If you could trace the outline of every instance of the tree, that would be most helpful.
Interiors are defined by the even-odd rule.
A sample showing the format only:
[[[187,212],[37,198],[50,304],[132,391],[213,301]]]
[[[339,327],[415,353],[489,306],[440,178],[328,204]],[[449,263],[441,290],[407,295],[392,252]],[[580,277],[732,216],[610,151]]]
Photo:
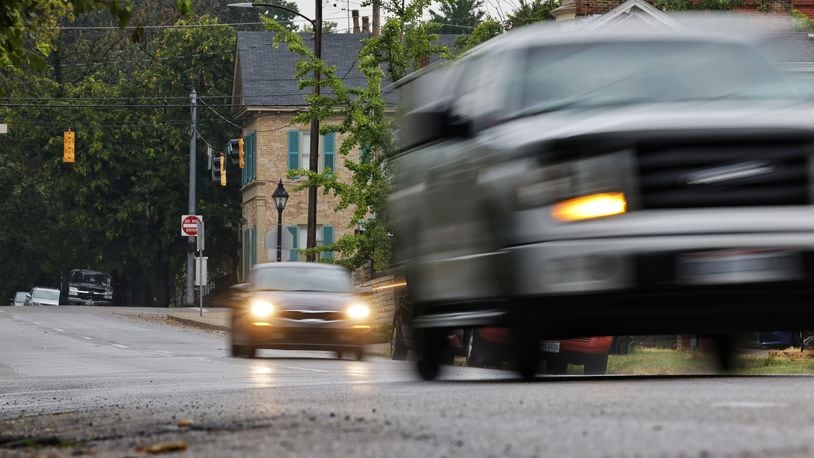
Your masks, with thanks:
[[[62,17],[70,17],[100,9],[107,9],[120,28],[126,26],[131,19],[133,7],[130,2],[115,0],[5,0],[0,3],[0,67],[12,66],[17,68],[28,66],[42,69],[45,65],[45,57],[49,55],[58,20]],[[191,11],[191,0],[176,0],[177,11],[185,14]]]
[[[446,34],[465,34],[469,33],[482,21],[484,16],[482,0],[439,0],[439,11],[429,10],[433,23],[441,24],[442,26],[439,32]]]
[[[60,274],[74,267],[95,267],[129,280],[130,302],[142,305],[168,305],[185,268],[185,242],[178,234],[178,216],[186,212],[189,112],[185,98],[194,86],[202,97],[199,112],[199,135],[218,148],[236,131],[222,111],[230,95],[235,33],[231,26],[218,26],[215,19],[203,17],[190,21],[207,27],[165,29],[139,61],[153,63],[139,68],[93,67],[74,81],[57,81],[51,73],[16,68],[0,75],[0,87],[6,88],[9,97],[0,102],[0,114],[11,126],[9,134],[0,137],[0,191],[11,197],[0,201],[0,209],[6,217],[0,221],[0,258],[6,261],[0,268],[0,291],[6,294],[38,284],[57,286]],[[224,274],[235,271],[238,248],[237,231],[241,219],[236,170],[232,169],[226,190],[209,184],[202,148],[198,152],[199,211],[207,218],[207,244],[211,269]],[[74,128],[77,140],[77,163],[70,165],[61,163],[62,130]]]
[[[531,0],[531,2],[524,0],[520,0],[520,6],[508,16],[506,23],[506,28],[510,29],[538,22],[554,19],[551,12],[561,5],[561,0]]]
[[[383,268],[389,265],[392,248],[392,239],[387,218],[386,204],[390,188],[390,173],[388,159],[394,148],[393,135],[395,128],[391,107],[387,107],[382,96],[382,83],[385,67],[391,80],[395,81],[420,65],[419,58],[436,54],[448,54],[444,47],[431,44],[438,36],[430,32],[439,27],[420,20],[429,1],[421,0],[405,6],[398,11],[402,14],[390,18],[383,24],[380,36],[364,40],[356,60],[359,70],[365,77],[366,87],[346,87],[343,78],[336,73],[336,68],[317,58],[299,34],[292,33],[273,21],[264,21],[268,29],[275,32],[273,42],[276,47],[285,41],[289,50],[303,56],[294,70],[300,89],[312,88],[316,83],[311,76],[315,69],[321,72],[320,86],[331,89],[318,96],[311,94],[307,95],[308,109],[294,117],[293,123],[308,123],[314,117],[322,121],[339,118],[340,123],[321,123],[321,133],[334,132],[345,134],[338,153],[344,157],[346,167],[351,171],[352,177],[349,183],[340,181],[337,176],[328,170],[318,173],[307,170],[289,170],[290,176],[306,177],[297,189],[314,185],[339,197],[339,208],[354,208],[354,213],[347,227],[355,227],[359,222],[364,222],[365,232],[345,235],[331,245],[315,248],[316,252],[328,250],[341,253],[337,262],[350,268],[358,268],[374,258],[374,268]],[[362,146],[366,154],[357,161],[348,154]]]
[[[462,36],[456,38],[456,47],[459,54],[464,52],[471,48],[489,40],[504,32],[505,32],[504,24],[494,19],[487,19],[479,24],[472,32],[471,34]]]
[[[338,23],[330,21],[322,21],[322,32],[327,34],[328,33],[336,33],[338,27]],[[303,28],[303,32],[313,33],[313,26],[307,25]]]

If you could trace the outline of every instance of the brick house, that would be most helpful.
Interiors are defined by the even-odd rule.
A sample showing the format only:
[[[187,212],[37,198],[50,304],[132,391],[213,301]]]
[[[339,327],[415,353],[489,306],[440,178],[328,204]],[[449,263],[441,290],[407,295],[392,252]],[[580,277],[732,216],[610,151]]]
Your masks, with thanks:
[[[246,164],[241,177],[242,211],[244,222],[242,230],[241,275],[243,280],[253,264],[276,261],[277,211],[270,198],[280,179],[291,196],[283,213],[283,261],[303,261],[305,257],[296,251],[306,247],[308,189],[294,190],[304,180],[287,178],[289,169],[309,169],[310,124],[292,125],[292,118],[307,107],[305,97],[310,90],[299,90],[294,75],[294,69],[301,56],[288,50],[284,43],[277,50],[272,46],[273,32],[238,32],[237,38],[232,95],[233,116],[242,123]],[[370,36],[366,26],[357,34],[323,34],[322,59],[335,67],[347,86],[358,87],[366,85],[365,77],[354,66],[362,45],[361,40]],[[318,191],[317,208],[317,245],[332,243],[355,229],[349,226],[354,208],[335,211],[339,198]],[[337,153],[344,136],[331,133],[320,137],[319,170],[329,167],[341,180],[350,181],[351,172],[344,165],[346,158]],[[384,93],[385,101],[395,110],[397,93]],[[438,42],[448,46],[453,43],[455,35],[441,35]],[[358,150],[348,155],[357,161],[361,157],[362,151]],[[312,34],[301,34],[307,44],[313,40]],[[324,252],[321,257],[332,257],[334,253]],[[389,84],[385,77],[384,86]]]
[[[241,178],[242,210],[244,221],[242,232],[241,269],[243,279],[253,264],[276,261],[277,212],[271,198],[279,180],[283,181],[290,197],[283,213],[283,261],[299,261],[305,258],[296,250],[306,248],[308,189],[294,190],[304,179],[288,178],[288,170],[309,168],[310,124],[292,124],[292,118],[306,107],[305,96],[309,91],[298,90],[293,70],[301,57],[287,50],[285,43],[275,50],[272,45],[273,32],[238,32],[232,99],[234,117],[243,123],[245,163]],[[336,67],[339,75],[346,75],[345,82],[352,86],[365,84],[364,77],[354,68],[355,58],[361,47],[361,40],[367,34],[324,34],[323,39],[323,60]],[[335,210],[339,198],[317,192],[317,245],[330,244],[353,229],[348,226],[354,209]],[[344,158],[337,153],[342,140],[341,136],[332,133],[320,136],[319,170],[329,167],[342,179],[349,179],[351,173],[344,165]],[[302,34],[306,41],[313,39],[312,35]],[[322,256],[331,257],[333,253],[325,252]]]
[[[660,10],[647,0],[566,0],[560,7],[552,11],[558,23],[562,23],[562,27],[571,27],[586,30],[614,30],[632,26],[674,29],[681,27],[679,23],[667,13]],[[786,32],[766,35],[762,41],[765,50],[780,68],[789,72],[794,77],[805,81],[814,89],[814,34],[803,32]],[[757,0],[745,0],[741,6],[735,8],[736,12],[760,15],[768,14],[774,17],[782,17],[789,16],[793,6],[801,11],[814,11],[801,9],[807,5],[814,5],[814,0],[769,0],[761,4],[769,8],[766,13],[757,10]]]

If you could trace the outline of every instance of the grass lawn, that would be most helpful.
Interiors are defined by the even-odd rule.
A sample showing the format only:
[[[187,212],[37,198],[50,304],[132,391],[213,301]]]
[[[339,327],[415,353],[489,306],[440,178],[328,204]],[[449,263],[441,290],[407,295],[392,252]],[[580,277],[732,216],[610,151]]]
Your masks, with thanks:
[[[713,354],[706,352],[698,352],[694,354],[688,352],[662,349],[635,349],[628,355],[609,355],[608,374],[645,375],[669,375],[714,374],[716,370]],[[767,356],[759,355],[742,355],[738,356],[734,373],[740,375],[814,374],[814,353],[801,354],[798,349],[782,351],[772,352]],[[582,368],[571,366],[568,373],[578,374],[582,372]]]

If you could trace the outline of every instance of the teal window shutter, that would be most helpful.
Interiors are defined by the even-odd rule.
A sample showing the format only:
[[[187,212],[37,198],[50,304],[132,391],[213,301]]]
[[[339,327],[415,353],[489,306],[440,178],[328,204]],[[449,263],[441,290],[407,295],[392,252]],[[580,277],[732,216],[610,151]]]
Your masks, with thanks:
[[[244,280],[248,280],[250,267],[249,264],[249,233],[248,229],[243,229],[243,262]]]
[[[288,131],[288,169],[290,170],[299,168],[300,142],[300,131]]]
[[[323,235],[323,245],[328,245],[334,243],[334,227],[327,225],[322,226]],[[325,259],[333,259],[333,251],[324,251],[321,256]]]
[[[298,261],[298,234],[299,230],[297,226],[288,226],[287,229],[292,235],[292,249],[290,250],[289,259],[291,261]]]
[[[241,185],[245,185],[247,181],[247,169],[245,163],[245,156],[246,148],[249,136],[244,136],[244,167],[240,170],[241,172]]]
[[[257,179],[257,138],[256,133],[253,133],[251,142],[252,146],[252,179]]]
[[[335,171],[335,132],[330,132],[323,136],[323,145],[324,167],[326,169],[330,169],[332,173]]]
[[[256,226],[251,228],[251,265],[255,265],[257,262],[257,247],[256,230]]]

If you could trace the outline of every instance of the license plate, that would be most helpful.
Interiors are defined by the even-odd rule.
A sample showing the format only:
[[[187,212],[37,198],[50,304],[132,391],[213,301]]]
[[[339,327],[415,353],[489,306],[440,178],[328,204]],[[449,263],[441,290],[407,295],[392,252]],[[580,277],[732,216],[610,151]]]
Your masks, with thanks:
[[[794,280],[801,278],[802,269],[799,255],[796,251],[786,250],[734,249],[683,254],[678,258],[677,275],[680,282],[699,285],[710,284],[730,284],[785,281]]]
[[[541,349],[543,352],[556,353],[560,352],[560,341],[542,341],[541,344]]]

